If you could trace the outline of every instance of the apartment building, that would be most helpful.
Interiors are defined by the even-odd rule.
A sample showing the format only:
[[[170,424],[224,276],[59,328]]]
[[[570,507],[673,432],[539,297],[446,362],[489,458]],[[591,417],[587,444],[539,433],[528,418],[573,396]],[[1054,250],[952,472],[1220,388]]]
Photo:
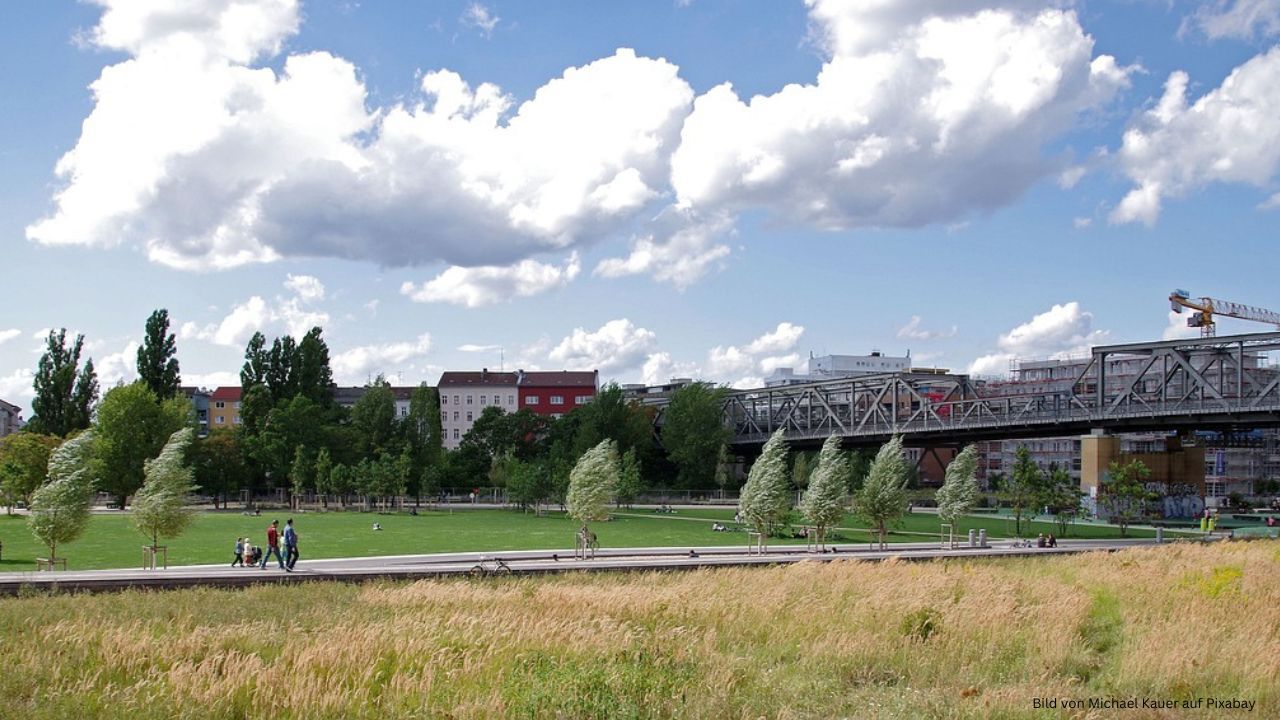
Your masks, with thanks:
[[[448,449],[456,449],[486,407],[497,407],[508,413],[513,413],[520,409],[517,372],[493,372],[485,368],[478,372],[449,371],[442,374],[438,384],[443,437],[443,446]]]
[[[540,415],[558,418],[575,408],[591,402],[598,390],[598,371],[565,371],[527,372],[519,369],[516,380],[520,408],[527,409]]]
[[[209,409],[209,429],[219,429],[234,428],[240,425],[241,390],[240,386],[221,386],[208,395]]]
[[[0,400],[0,437],[18,432],[25,424],[21,416],[21,409],[17,406],[5,401]]]
[[[901,372],[909,370],[911,366],[911,356],[887,356],[878,351],[873,351],[867,355],[828,355],[818,356],[810,355],[807,373],[798,373],[793,367],[777,367],[765,381],[766,387],[777,387],[868,375]]]

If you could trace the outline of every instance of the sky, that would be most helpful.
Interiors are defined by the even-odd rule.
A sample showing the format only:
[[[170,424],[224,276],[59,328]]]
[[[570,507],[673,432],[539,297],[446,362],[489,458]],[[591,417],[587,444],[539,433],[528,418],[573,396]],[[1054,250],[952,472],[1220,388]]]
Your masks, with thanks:
[[[1017,360],[1084,354],[1091,345],[1159,340],[1191,334],[1165,300],[1172,290],[1280,309],[1275,243],[1280,209],[1280,0],[1032,2],[1021,0],[661,0],[597,2],[254,0],[51,0],[4,4],[0,17],[0,244],[6,301],[0,304],[0,398],[30,409],[32,374],[50,327],[83,334],[104,388],[131,380],[145,319],[157,307],[170,311],[185,384],[237,384],[245,343],[256,330],[270,338],[322,325],[340,384],[362,384],[381,373],[396,384],[434,383],[446,369],[599,369],[602,381],[657,382],[684,375],[750,388],[779,367],[804,368],[810,354],[910,353],[916,364],[996,377]],[[1265,326],[1224,319],[1218,334],[1266,330]]]

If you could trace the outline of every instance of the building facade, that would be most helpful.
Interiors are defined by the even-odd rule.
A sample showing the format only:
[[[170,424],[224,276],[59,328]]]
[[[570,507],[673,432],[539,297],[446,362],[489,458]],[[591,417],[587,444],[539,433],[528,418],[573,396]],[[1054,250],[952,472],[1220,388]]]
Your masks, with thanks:
[[[520,408],[529,410],[540,415],[558,418],[576,408],[591,402],[598,390],[598,371],[564,371],[526,372],[521,370],[516,373]]]
[[[214,390],[208,397],[209,409],[209,429],[226,429],[235,428],[240,425],[241,390],[240,386],[223,386]]]
[[[449,371],[442,374],[438,386],[444,447],[451,450],[456,448],[486,407],[496,407],[508,413],[515,413],[520,407],[516,373],[492,372],[486,368],[478,372],[465,372]]]
[[[25,424],[21,415],[21,409],[17,406],[0,399],[0,437],[18,432]]]
[[[197,434],[201,437],[208,436],[209,426],[210,393],[203,388],[191,386],[182,386],[179,391],[190,401],[197,426]]]
[[[830,355],[818,356],[810,355],[807,373],[798,373],[792,367],[777,367],[765,381],[766,387],[778,387],[867,375],[902,372],[909,370],[911,366],[911,356],[886,356],[876,350],[867,355]]]

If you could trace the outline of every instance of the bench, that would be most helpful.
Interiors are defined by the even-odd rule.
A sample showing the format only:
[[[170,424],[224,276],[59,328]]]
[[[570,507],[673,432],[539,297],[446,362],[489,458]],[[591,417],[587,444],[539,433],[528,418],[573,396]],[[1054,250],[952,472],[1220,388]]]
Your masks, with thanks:
[[[59,564],[64,572],[67,570],[67,560],[64,558],[42,558],[38,557],[35,559],[37,572],[44,570],[54,571]]]
[[[142,569],[156,569],[157,559],[157,553],[163,557],[163,568],[167,570],[167,546],[144,546],[142,548]]]
[[[762,532],[748,530],[748,554],[762,554],[764,553]]]

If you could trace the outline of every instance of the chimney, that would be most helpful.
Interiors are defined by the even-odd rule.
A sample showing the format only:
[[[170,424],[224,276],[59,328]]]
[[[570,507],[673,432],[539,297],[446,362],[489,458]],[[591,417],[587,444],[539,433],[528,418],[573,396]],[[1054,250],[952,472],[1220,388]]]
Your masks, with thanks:
[[[481,380],[483,383],[486,379],[487,375],[487,368],[482,368],[481,375]]]
[[[523,369],[518,369],[516,372],[516,384],[518,385],[523,384],[524,380],[524,373]]]

